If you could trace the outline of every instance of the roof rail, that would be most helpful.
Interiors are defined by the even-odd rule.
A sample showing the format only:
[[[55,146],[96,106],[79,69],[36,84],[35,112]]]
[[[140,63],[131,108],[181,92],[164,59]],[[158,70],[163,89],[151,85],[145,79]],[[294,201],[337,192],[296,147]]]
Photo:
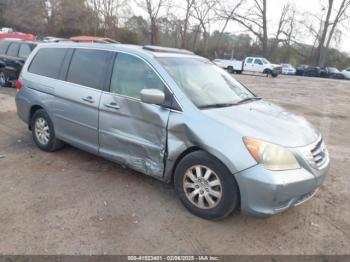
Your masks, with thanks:
[[[190,51],[183,49],[171,48],[158,46],[146,45],[142,47],[144,48],[142,49],[154,52],[174,53],[177,54],[185,54],[194,55],[194,53]]]

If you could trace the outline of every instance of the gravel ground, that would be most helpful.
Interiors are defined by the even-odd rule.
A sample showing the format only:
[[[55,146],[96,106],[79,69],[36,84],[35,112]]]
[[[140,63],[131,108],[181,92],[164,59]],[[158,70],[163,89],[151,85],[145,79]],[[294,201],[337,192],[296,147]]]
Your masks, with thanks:
[[[15,89],[0,89],[0,156],[0,198],[0,254],[198,254],[207,253],[220,255],[229,254],[350,254],[350,133],[350,81],[345,81],[283,76],[275,79],[258,76],[241,75],[236,77],[254,92],[265,99],[283,106],[291,111],[302,115],[322,130],[331,155],[331,169],[327,178],[319,193],[313,199],[298,207],[270,218],[260,219],[244,216],[237,212],[224,220],[215,222],[202,220],[192,215],[184,209],[176,196],[172,186],[165,184],[69,146],[59,152],[50,154],[39,151],[32,142],[31,134],[17,116],[14,100]]]

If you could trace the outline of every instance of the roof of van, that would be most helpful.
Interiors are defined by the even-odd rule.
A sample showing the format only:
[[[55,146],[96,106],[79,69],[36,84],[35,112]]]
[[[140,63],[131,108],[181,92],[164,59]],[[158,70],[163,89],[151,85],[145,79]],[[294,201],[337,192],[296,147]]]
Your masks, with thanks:
[[[156,46],[142,46],[126,44],[115,44],[93,43],[86,43],[64,42],[58,43],[45,43],[38,45],[41,47],[55,47],[78,48],[86,48],[99,49],[115,51],[125,51],[130,52],[136,54],[146,54],[151,55],[155,57],[174,57],[193,56],[197,56],[192,52],[187,50],[181,49],[172,48]]]

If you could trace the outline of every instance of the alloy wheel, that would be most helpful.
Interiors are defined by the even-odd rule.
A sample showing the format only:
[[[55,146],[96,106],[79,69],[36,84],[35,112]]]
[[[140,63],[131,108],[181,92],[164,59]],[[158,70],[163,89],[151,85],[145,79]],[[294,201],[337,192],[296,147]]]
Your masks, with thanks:
[[[195,165],[187,170],[184,176],[183,181],[183,189],[185,193],[188,200],[197,207],[201,209],[211,209],[216,207],[219,203],[222,197],[222,186],[221,181],[214,171],[207,167],[202,165]]]
[[[35,125],[35,135],[37,139],[40,144],[45,145],[49,142],[50,138],[50,132],[48,124],[44,118],[40,117],[36,120]]]

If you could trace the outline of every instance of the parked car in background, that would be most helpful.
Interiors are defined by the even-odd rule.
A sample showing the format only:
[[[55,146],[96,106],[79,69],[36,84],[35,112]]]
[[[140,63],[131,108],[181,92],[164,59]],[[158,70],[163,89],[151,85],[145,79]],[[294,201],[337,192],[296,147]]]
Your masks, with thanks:
[[[71,40],[63,38],[59,38],[50,36],[45,36],[40,39],[43,42],[49,43],[53,43],[64,42],[71,41]]]
[[[18,78],[24,64],[27,58],[35,47],[36,47],[37,43],[28,41],[16,40],[0,40],[0,86],[5,87],[9,87],[14,86]]]
[[[320,77],[320,75],[321,71],[319,67],[313,66],[308,66],[305,70],[304,72],[304,76],[315,77]]]
[[[109,38],[100,37],[90,36],[75,36],[68,39],[75,42],[86,43],[108,43],[115,44],[119,44],[121,43],[117,41]]]
[[[281,64],[282,68],[282,74],[287,75],[295,75],[296,73],[296,69],[290,64]]]
[[[308,68],[308,65],[299,65],[296,69],[296,75],[300,76],[304,76],[305,74],[306,69]]]
[[[324,78],[341,79],[345,79],[345,75],[336,68],[334,67],[325,67],[320,70],[320,76]]]
[[[4,27],[0,29],[0,33],[12,33],[15,31],[11,28],[8,28]]]
[[[348,69],[344,69],[342,72],[344,76],[346,79],[350,79],[350,68],[346,68]]]
[[[267,59],[260,57],[247,57],[244,61],[234,60],[215,59],[213,62],[220,67],[225,69],[229,71],[231,73],[237,73],[239,74],[243,72],[259,73],[263,74],[270,75],[273,77],[277,77],[282,71],[282,67],[279,65],[274,64],[270,63]]]
[[[288,113],[285,109],[259,98],[226,72],[204,58],[187,51],[163,47],[102,44],[52,43],[41,45],[31,54],[24,67],[19,80],[16,101],[18,114],[32,132],[33,140],[41,150],[51,152],[63,148],[65,142],[89,152],[109,159],[145,174],[166,182],[174,181],[176,193],[186,208],[196,215],[206,219],[223,218],[239,208],[245,213],[257,216],[269,216],[301,204],[314,196],[323,183],[329,168],[330,158],[321,134],[314,126],[301,117]]]
[[[230,72],[231,73],[238,73],[238,74],[242,73],[242,61],[233,59],[216,59],[212,61],[212,62],[218,66]]]
[[[35,36],[31,34],[27,34],[19,32],[10,32],[8,33],[4,32],[0,32],[0,40],[5,39],[17,39],[31,41],[36,41],[36,36]]]

